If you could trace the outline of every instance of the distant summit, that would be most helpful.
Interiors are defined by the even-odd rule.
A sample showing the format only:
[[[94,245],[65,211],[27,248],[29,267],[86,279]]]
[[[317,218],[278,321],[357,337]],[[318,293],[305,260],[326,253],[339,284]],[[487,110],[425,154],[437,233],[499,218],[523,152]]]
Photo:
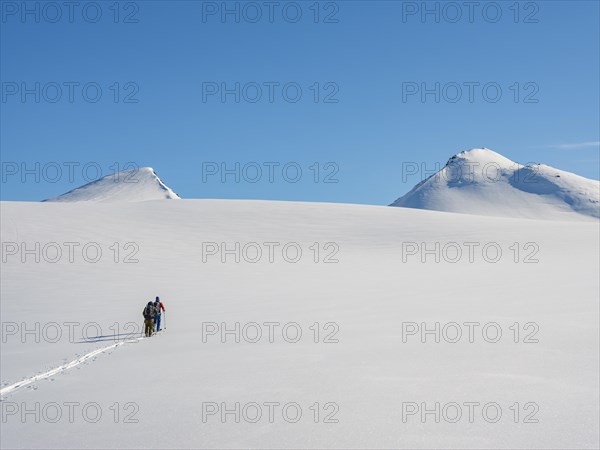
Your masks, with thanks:
[[[45,200],[49,202],[80,202],[84,201],[95,202],[133,202],[164,199],[181,199],[176,193],[163,183],[151,167],[146,167],[137,169],[123,171],[109,175],[70,191],[60,196]]]
[[[445,166],[440,171],[417,184],[413,189],[390,205],[394,206],[492,216],[517,217],[540,219],[562,219],[569,220],[588,217],[600,217],[600,182],[541,164],[521,165],[489,149],[477,148],[459,153],[450,158]]]

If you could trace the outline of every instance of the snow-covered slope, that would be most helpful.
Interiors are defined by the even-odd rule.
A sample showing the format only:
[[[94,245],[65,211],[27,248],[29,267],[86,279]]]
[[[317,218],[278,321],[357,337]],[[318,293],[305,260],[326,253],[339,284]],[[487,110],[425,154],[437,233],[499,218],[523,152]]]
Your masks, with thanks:
[[[180,199],[178,195],[162,182],[151,167],[145,167],[122,171],[109,175],[70,191],[60,196],[46,200],[48,202],[79,202],[83,201],[102,202],[129,202],[165,199]]]
[[[391,206],[425,209],[483,215],[547,219],[573,220],[600,217],[600,182],[540,164],[522,166],[489,149],[474,149],[454,155],[440,171],[416,185],[411,191],[396,200]]]
[[[527,448],[599,448],[598,222],[561,222],[498,218],[401,208],[349,205],[252,201],[182,200],[138,202],[128,204],[100,203],[1,203],[0,225],[3,252],[0,313],[3,325],[0,359],[2,390],[24,379],[30,384],[2,395],[3,420],[0,436],[1,448]],[[138,341],[143,305],[158,294],[166,305],[167,330],[159,336]],[[424,344],[421,332],[402,336],[406,322],[430,331]],[[439,411],[422,416],[421,412],[402,418],[405,405]],[[296,263],[295,245],[289,245],[285,261],[282,248],[291,242],[300,246],[303,255]],[[206,322],[218,327],[216,334],[202,335]],[[471,343],[466,323],[477,323]],[[267,323],[278,323],[271,342]],[[260,323],[262,337],[255,343],[256,327]],[[453,344],[459,323],[463,337]],[[262,249],[262,257],[256,262],[256,245]],[[37,263],[34,256],[37,242],[41,256]],[[430,253],[438,245],[440,259]],[[57,404],[63,416],[56,421]],[[462,416],[454,422],[459,404]],[[456,261],[456,245],[463,255]],[[291,323],[284,340],[283,327]],[[295,341],[298,325],[303,334]],[[56,261],[57,245],[63,252]]]

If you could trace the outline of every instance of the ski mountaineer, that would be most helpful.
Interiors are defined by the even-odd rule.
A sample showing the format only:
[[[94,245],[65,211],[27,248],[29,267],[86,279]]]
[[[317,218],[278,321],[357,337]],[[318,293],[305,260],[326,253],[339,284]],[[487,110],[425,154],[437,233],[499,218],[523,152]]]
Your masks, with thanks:
[[[152,302],[150,300],[143,310],[145,337],[151,337],[153,333],[154,324],[155,308]]]
[[[158,296],[157,295],[154,305],[155,310],[154,321],[155,330],[156,332],[161,331],[161,310],[165,311],[164,305],[163,304],[160,300]]]

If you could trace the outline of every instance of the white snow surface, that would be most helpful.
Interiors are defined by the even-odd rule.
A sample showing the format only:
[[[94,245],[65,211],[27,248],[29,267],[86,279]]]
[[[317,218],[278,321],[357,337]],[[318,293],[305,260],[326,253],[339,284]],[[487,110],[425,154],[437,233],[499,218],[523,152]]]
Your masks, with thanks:
[[[0,356],[3,419],[0,436],[1,448],[590,448],[599,448],[599,290],[599,222],[526,220],[374,206],[257,201],[184,200],[133,202],[124,207],[117,203],[0,203],[3,252],[0,289],[3,333]],[[253,322],[299,323],[304,334],[297,343],[285,342],[278,326],[271,344],[266,333],[257,343],[202,337],[202,322],[225,323],[229,329]],[[495,424],[484,419],[479,405],[470,424],[466,405],[457,423],[427,415],[424,424],[418,414],[403,421],[402,402],[434,404],[497,403],[503,415]],[[226,406],[296,402],[302,409],[302,418],[294,423],[284,420],[279,406],[270,424],[267,406],[254,424],[255,410],[248,406],[237,424],[232,413],[222,421],[218,414],[203,421],[202,408],[210,402]],[[402,322],[435,324],[478,322],[472,344],[465,335],[455,343],[411,336],[403,343]],[[203,261],[203,243],[239,244],[277,242],[273,263],[268,261],[266,246],[258,263],[210,256]],[[167,310],[167,329],[153,338],[136,340],[139,334],[125,328],[127,322],[141,323],[141,308],[159,294]],[[403,256],[402,248],[412,241],[429,247],[459,243],[464,256],[457,262]],[[39,263],[3,248],[8,243],[24,244],[29,249],[57,242],[65,254],[53,264],[51,249]],[[300,244],[304,254],[298,263],[285,262],[280,253],[284,243]],[[482,325],[499,323],[503,334],[496,344],[482,340]],[[98,263],[85,262],[81,248],[92,241],[104,251]],[[491,241],[504,251],[496,264],[482,259],[482,247]],[[37,322],[42,338],[9,334],[9,324],[34,331]],[[323,263],[326,242],[338,245],[337,263]],[[323,328],[329,321],[338,325],[337,343],[322,343],[334,328]],[[82,406],[96,403],[103,414],[96,422],[93,408],[83,421]],[[22,409],[34,409],[48,407],[37,424],[33,414],[21,416]],[[479,244],[470,263],[464,241]],[[329,402],[337,404],[336,423],[324,423],[324,417],[335,409]],[[127,242],[137,245],[136,262],[122,262],[132,251]],[[68,417],[68,402],[80,404],[71,423]],[[64,242],[78,243],[70,263]],[[318,264],[309,248],[317,241],[321,247]],[[87,329],[89,340],[82,339],[82,326],[93,322],[100,327]],[[63,418],[54,422],[52,404],[60,405]],[[320,323],[319,344],[309,326]],[[312,407],[318,401],[321,414],[316,424]],[[78,323],[70,340],[66,322]],[[519,322],[518,343],[509,327]],[[110,247],[117,243],[120,250],[116,263]],[[516,261],[511,247],[516,241],[521,249]],[[537,343],[522,342],[536,330]],[[513,409],[518,401],[520,414],[515,424]],[[443,410],[449,419],[457,413],[450,407]],[[523,423],[531,412],[538,423]],[[57,341],[53,323],[64,333]],[[124,423],[130,413],[137,423]],[[18,415],[6,413],[18,406]],[[448,339],[456,334],[448,327]]]
[[[419,183],[409,192],[391,204],[395,206],[482,215],[544,219],[583,220],[600,217],[600,182],[586,178],[542,164],[520,165],[489,149],[479,148],[459,153],[451,158],[441,170]]]
[[[101,202],[128,202],[164,199],[180,199],[178,195],[161,181],[151,166],[122,171],[106,176],[54,198],[44,200],[48,202],[80,202],[84,201]]]

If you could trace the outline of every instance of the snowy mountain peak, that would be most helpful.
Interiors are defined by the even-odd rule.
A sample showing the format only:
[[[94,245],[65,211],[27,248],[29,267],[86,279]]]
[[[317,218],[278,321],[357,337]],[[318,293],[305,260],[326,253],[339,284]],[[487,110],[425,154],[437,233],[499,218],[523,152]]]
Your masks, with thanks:
[[[465,162],[483,164],[481,165],[493,163],[503,167],[506,167],[517,164],[514,162],[493,150],[486,148],[474,148],[469,150],[463,151],[453,156],[449,159],[447,164],[455,164],[459,162]]]
[[[79,202],[83,201],[102,202],[130,202],[165,199],[181,199],[178,195],[162,182],[152,167],[145,167],[122,171],[109,175],[70,191],[60,196],[43,201],[54,202]]]
[[[521,165],[487,148],[476,148],[453,155],[441,170],[417,184],[411,191],[396,200],[391,206],[405,207],[492,216],[517,217],[544,219],[562,219],[567,220],[600,217],[600,185],[598,181],[589,179],[542,164]]]

